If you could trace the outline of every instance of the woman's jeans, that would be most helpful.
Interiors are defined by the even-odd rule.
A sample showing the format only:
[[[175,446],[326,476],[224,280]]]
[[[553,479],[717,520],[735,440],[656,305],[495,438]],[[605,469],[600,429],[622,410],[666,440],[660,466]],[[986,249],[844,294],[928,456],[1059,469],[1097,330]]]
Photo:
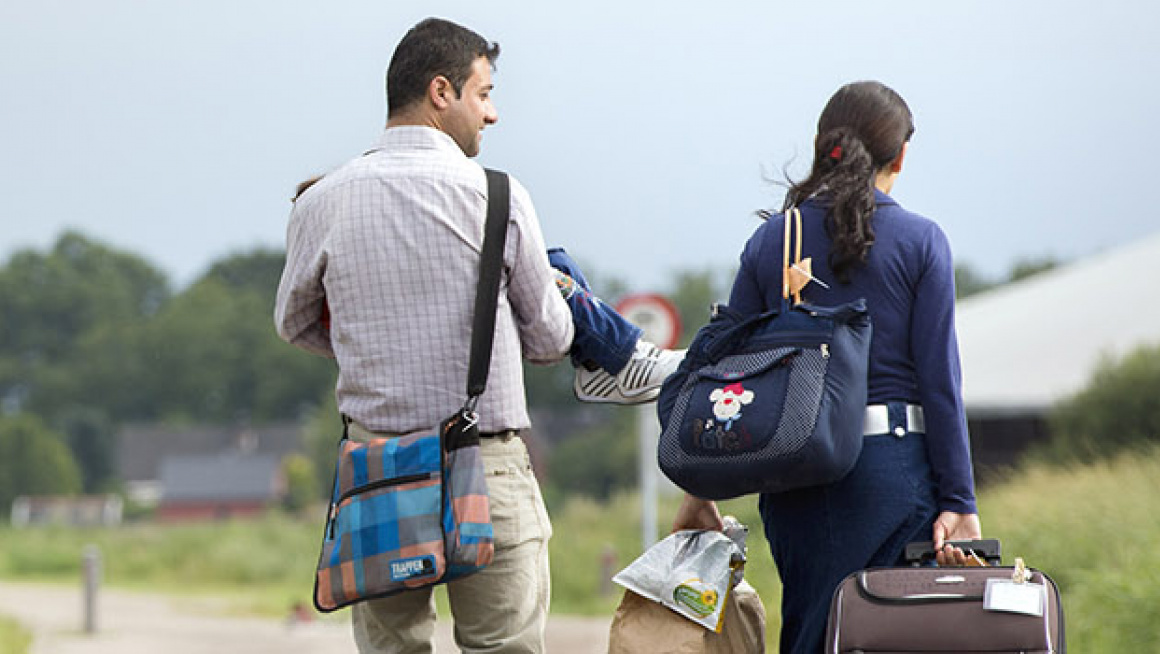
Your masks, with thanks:
[[[575,261],[561,248],[550,248],[548,254],[551,266],[569,276],[574,283],[570,289],[561,289],[572,313],[575,334],[571,354],[574,365],[588,367],[597,366],[614,375],[621,371],[629,361],[642,334],[642,330],[624,318],[594,295]]]
[[[933,522],[937,516],[936,491],[927,456],[924,434],[908,433],[902,437],[886,434],[864,437],[863,451],[852,472],[832,485],[761,496],[759,505],[764,527],[783,586],[780,650],[783,654],[818,654],[822,649],[832,593],[848,574],[868,567],[901,565],[906,543],[932,539]],[[905,403],[890,403],[891,430],[905,423]]]

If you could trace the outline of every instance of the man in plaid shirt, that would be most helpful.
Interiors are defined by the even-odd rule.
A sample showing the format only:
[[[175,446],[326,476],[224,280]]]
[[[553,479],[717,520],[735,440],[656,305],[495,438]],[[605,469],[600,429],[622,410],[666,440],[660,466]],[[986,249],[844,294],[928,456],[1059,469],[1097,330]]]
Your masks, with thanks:
[[[397,46],[387,72],[388,123],[383,134],[368,152],[323,177],[296,200],[288,229],[286,265],[278,291],[275,318],[279,334],[290,343],[337,360],[339,372],[336,394],[340,411],[352,420],[352,438],[398,435],[432,427],[459,408],[464,398],[474,295],[487,205],[485,171],[470,158],[479,153],[483,130],[499,118],[491,100],[491,71],[500,49],[474,32],[444,20],[428,19],[413,27]],[[447,584],[457,643],[466,652],[542,652],[549,597],[548,542],[552,529],[519,431],[529,426],[521,359],[549,363],[567,355],[575,333],[569,308],[556,286],[533,205],[525,188],[511,179],[511,205],[489,383],[478,408],[496,548],[494,562],[481,572]],[[351,612],[359,652],[432,652],[435,606],[430,588],[356,604]]]

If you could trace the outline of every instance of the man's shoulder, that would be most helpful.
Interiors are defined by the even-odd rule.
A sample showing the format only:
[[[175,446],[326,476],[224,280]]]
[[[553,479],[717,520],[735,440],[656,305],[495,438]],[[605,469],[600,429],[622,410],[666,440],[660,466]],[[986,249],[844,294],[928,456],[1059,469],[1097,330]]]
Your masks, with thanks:
[[[510,198],[513,218],[522,215],[534,215],[534,209],[530,193],[514,174],[502,169],[489,167],[487,168],[504,174],[508,177],[510,190]]]
[[[449,166],[438,158],[426,160],[412,159],[401,164],[396,153],[385,150],[372,150],[351,159],[322,176],[299,200],[300,204],[323,201],[328,197],[354,192],[365,187],[379,187],[383,182],[395,179],[426,177],[434,177],[447,184],[463,183],[474,185],[472,170],[456,166]],[[477,170],[478,179],[482,180],[482,170]]]
[[[325,204],[339,192],[353,184],[372,178],[366,171],[355,165],[358,160],[353,160],[333,170],[328,172],[322,176],[301,194],[295,201],[295,212],[300,213]]]
[[[382,190],[381,184],[395,180],[403,183],[395,189],[409,188],[413,190],[433,186],[455,193],[478,194],[480,199],[485,198],[487,190],[485,167],[475,160],[444,156],[437,152],[404,152],[387,148],[372,151],[354,158],[326,174],[298,199],[299,209],[305,209],[347,194],[360,192],[363,188]],[[530,193],[515,175],[501,168],[487,167],[507,175],[509,182],[512,217],[535,215]]]
[[[501,169],[492,169],[507,175],[513,193],[518,192],[524,196],[530,197],[529,193],[525,187],[514,174]]]

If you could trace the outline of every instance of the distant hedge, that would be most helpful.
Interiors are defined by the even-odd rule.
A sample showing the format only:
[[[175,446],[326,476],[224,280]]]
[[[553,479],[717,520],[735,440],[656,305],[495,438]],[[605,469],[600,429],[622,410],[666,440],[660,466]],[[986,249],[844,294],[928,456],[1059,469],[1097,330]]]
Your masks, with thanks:
[[[1125,451],[1139,451],[1160,442],[1160,344],[1138,348],[1120,359],[1106,358],[1098,367],[1087,387],[1055,408],[1049,416],[1049,424],[1052,435],[1051,441],[1037,450],[1034,455],[1052,463],[1074,463],[1106,459]]]

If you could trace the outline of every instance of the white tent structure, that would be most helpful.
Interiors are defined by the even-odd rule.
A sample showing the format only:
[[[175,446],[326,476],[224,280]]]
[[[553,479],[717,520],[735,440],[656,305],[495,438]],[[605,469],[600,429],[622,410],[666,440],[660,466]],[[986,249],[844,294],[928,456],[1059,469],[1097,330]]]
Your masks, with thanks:
[[[1160,233],[1123,247],[1098,253],[1061,267],[965,299],[957,306],[957,325],[963,369],[963,395],[968,415],[973,419],[1001,419],[1005,417],[1040,417],[1055,403],[1085,388],[1102,357],[1120,357],[1140,346],[1160,344]]]

